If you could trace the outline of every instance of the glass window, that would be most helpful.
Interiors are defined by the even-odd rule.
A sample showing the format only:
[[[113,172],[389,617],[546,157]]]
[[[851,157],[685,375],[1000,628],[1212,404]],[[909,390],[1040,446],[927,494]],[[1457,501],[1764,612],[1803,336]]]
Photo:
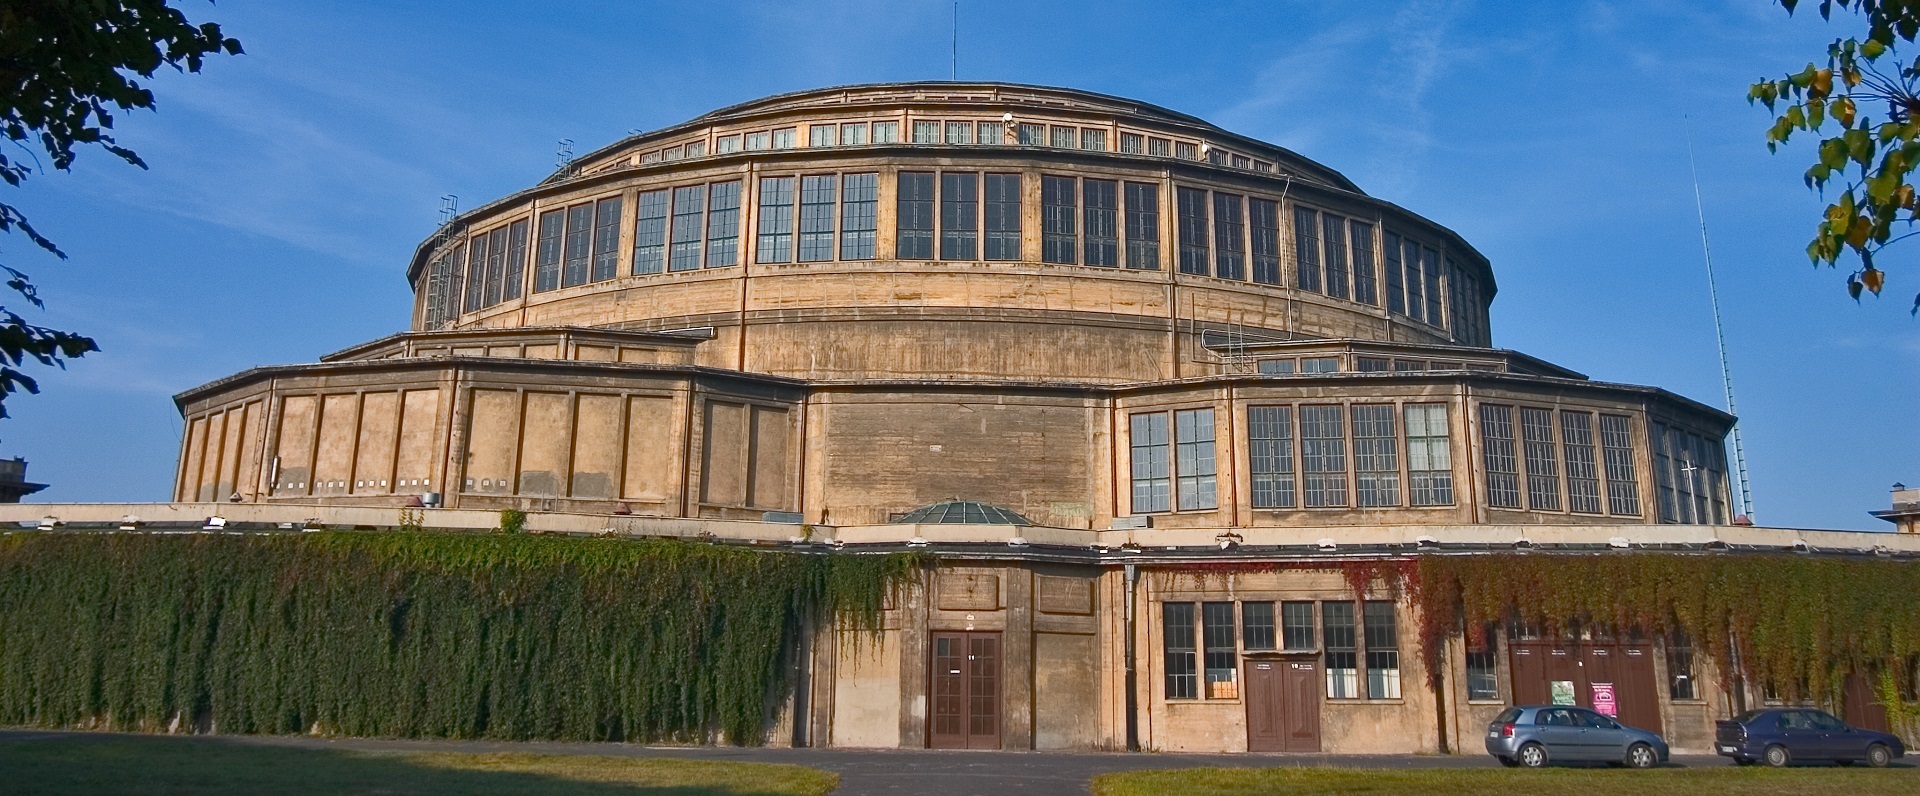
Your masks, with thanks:
[[[506,266],[506,227],[493,229],[488,235],[488,266],[485,305],[489,307],[500,303],[502,299]],[[616,240],[618,219],[615,218]]]
[[[523,219],[512,223],[509,233],[509,251],[506,267],[503,300],[511,300],[519,298],[522,294],[523,282],[529,245],[530,222]]]
[[[1450,442],[1446,404],[1410,404],[1404,408],[1411,503],[1416,506],[1450,505],[1453,501],[1451,479]]]
[[[750,151],[766,150],[770,148],[770,133],[763,131],[761,132],[748,133],[744,135],[745,150]]]
[[[974,173],[945,172],[941,176],[941,243],[940,256],[942,260],[973,260],[977,258],[978,179]]]
[[[1271,285],[1281,285],[1280,264],[1280,233],[1277,202],[1254,198],[1250,202],[1250,211],[1252,267],[1252,278],[1254,282]]]
[[[1128,182],[1125,188],[1125,196],[1127,268],[1142,270],[1157,270],[1159,266],[1159,237],[1157,193],[1157,186],[1152,184]]]
[[[1047,263],[1076,264],[1077,237],[1077,212],[1076,179],[1043,174],[1042,203],[1042,260]]]
[[[683,151],[681,147],[677,146],[664,149],[659,153],[661,161],[665,161],[669,162],[681,159]]]
[[[1145,154],[1145,140],[1143,135],[1123,132],[1119,136],[1120,152],[1128,154]]]
[[[1362,507],[1399,506],[1399,466],[1397,450],[1397,432],[1392,405],[1356,405],[1351,408],[1353,427],[1353,444],[1357,504]]]
[[[1480,409],[1485,471],[1487,480],[1488,505],[1497,508],[1520,508],[1517,463],[1513,431],[1512,406],[1482,404]]]
[[[1252,505],[1257,508],[1291,508],[1295,506],[1295,475],[1291,408],[1286,406],[1253,406],[1248,408],[1250,466]]]
[[[1245,602],[1241,604],[1242,626],[1242,637],[1245,649],[1249,651],[1260,650],[1271,650],[1275,648],[1275,627],[1274,604],[1270,602]]]
[[[1323,238],[1324,246],[1327,295],[1344,299],[1349,297],[1349,271],[1346,224],[1345,219],[1328,214],[1323,217]]]
[[[1327,697],[1335,699],[1358,698],[1358,660],[1354,605],[1349,602],[1330,601],[1322,603],[1322,632],[1325,645],[1324,657],[1327,682]]]
[[[772,130],[772,149],[793,149],[797,144],[797,128],[790,127]]]
[[[1077,144],[1077,129],[1069,126],[1052,126],[1051,131],[1051,146],[1058,148],[1075,148]]]
[[[1428,361],[1423,360],[1401,359],[1395,359],[1393,362],[1393,369],[1397,372],[1422,372],[1429,369]]]
[[[1343,408],[1335,404],[1299,407],[1301,431],[1305,500],[1306,507],[1337,507],[1347,505],[1347,493]]]
[[[1364,623],[1368,697],[1374,699],[1397,699],[1401,697],[1395,604],[1390,601],[1369,601],[1364,604]]]
[[[1442,303],[1443,297],[1438,253],[1432,249],[1422,248],[1421,261],[1425,277],[1424,291],[1427,309],[1425,319],[1427,323],[1437,327],[1444,326]]]
[[[741,150],[741,137],[737,135],[723,136],[716,138],[716,152],[720,154],[732,153]]]
[[[1112,267],[1118,266],[1117,191],[1117,182],[1106,180],[1086,179],[1081,182],[1085,201],[1084,226],[1084,261],[1086,265]]]
[[[704,157],[707,153],[707,143],[704,140],[688,142],[685,146],[687,157],[691,158],[696,157]]]
[[[984,175],[984,259],[998,261],[1020,260],[1021,256],[1021,203],[1022,177],[1018,174],[990,174]]]
[[[1209,146],[1204,149],[1206,149],[1208,162],[1215,165],[1225,166],[1230,164],[1230,153],[1214,147]]]
[[[756,263],[789,263],[793,261],[793,238],[795,187],[795,177],[765,177],[760,179]]]
[[[562,275],[562,286],[567,287],[586,284],[590,278],[592,256],[593,206],[590,202],[568,207],[564,260]]]
[[[705,185],[694,185],[674,189],[669,270],[674,271],[696,270],[700,267],[703,240],[702,217],[705,204]]]
[[[1242,196],[1216,192],[1213,195],[1214,225],[1215,275],[1221,278],[1240,280],[1245,279],[1245,257],[1243,207]]]
[[[1106,131],[1102,129],[1084,128],[1081,131],[1081,148],[1085,150],[1107,151]]]
[[[836,126],[832,124],[816,124],[809,127],[809,147],[829,147],[834,145],[837,134]]]
[[[841,260],[866,260],[876,258],[877,196],[878,173],[842,175]]]
[[[1377,306],[1376,283],[1373,246],[1373,226],[1356,221],[1349,221],[1348,225],[1352,246],[1353,299],[1358,302]]]
[[[1496,633],[1488,631],[1480,644],[1469,646],[1466,655],[1467,699],[1472,700],[1499,700],[1497,680]]]
[[[1045,125],[1023,123],[1018,126],[1020,144],[1027,146],[1040,146],[1045,144]]]
[[[973,137],[974,127],[972,123],[963,121],[950,121],[945,124],[945,144],[960,145],[973,143]]]
[[[634,274],[656,274],[664,271],[668,212],[668,190],[641,192],[638,196],[638,207],[636,216],[635,251],[632,269]]]
[[[613,279],[617,274],[618,248],[620,233],[621,211],[621,197],[616,196],[603,199],[595,203],[595,221],[593,247],[593,260],[591,278],[595,282]]]
[[[485,293],[487,250],[488,238],[484,233],[472,236],[469,252],[469,259],[465,266],[463,306],[466,313],[479,310],[484,302]]]
[[[999,145],[1005,143],[1006,127],[1003,122],[978,122],[977,127],[977,140],[980,145]]]
[[[1258,361],[1258,373],[1269,375],[1286,375],[1295,373],[1295,361],[1291,359],[1266,359]]]
[[[1176,473],[1180,508],[1185,511],[1217,508],[1214,414],[1212,408],[1175,411]]]
[[[1169,449],[1168,418],[1164,412],[1133,414],[1130,419],[1131,471],[1133,486],[1132,513],[1166,512],[1170,510],[1171,476]]]
[[[1401,237],[1390,232],[1385,235],[1384,243],[1385,265],[1385,277],[1388,309],[1391,314],[1405,314],[1405,296],[1404,292],[1401,247]]]
[[[1556,454],[1552,412],[1548,410],[1523,407],[1520,411],[1528,481],[1528,504],[1530,509],[1538,511],[1556,511],[1560,510],[1559,469]]]
[[[899,142],[899,123],[895,121],[879,121],[872,123],[872,141],[876,144],[890,144]]]
[[[1230,602],[1209,602],[1202,604],[1202,626],[1204,645],[1204,672],[1207,699],[1238,699],[1237,678],[1237,663],[1238,655],[1235,635],[1234,604]]]
[[[1318,292],[1322,291],[1318,230],[1319,226],[1318,213],[1312,209],[1296,207],[1295,212],[1296,256],[1296,285],[1300,290]]]
[[[559,277],[564,224],[564,210],[554,210],[539,214],[539,238],[536,250],[534,292],[542,292],[556,289],[559,285]]]
[[[1334,357],[1306,357],[1301,359],[1300,372],[1309,374],[1314,373],[1330,373],[1339,372],[1338,359]]]
[[[1315,614],[1314,603],[1305,601],[1282,603],[1282,642],[1286,650],[1295,651],[1316,649]]]
[[[1177,158],[1185,160],[1199,160],[1199,150],[1197,144],[1190,142],[1176,142],[1174,149]]]
[[[705,267],[712,268],[737,265],[740,227],[740,181],[730,181],[713,184],[709,191],[709,205]]]
[[[801,179],[800,224],[798,258],[800,262],[832,261],[834,254],[836,187],[837,179],[832,175],[810,175]]]
[[[1696,688],[1693,646],[1689,637],[1682,631],[1676,629],[1669,634],[1665,644],[1666,665],[1669,677],[1669,695],[1672,700],[1693,700],[1699,698]]]
[[[1167,699],[1197,699],[1195,615],[1193,603],[1162,603]]]
[[[641,164],[650,164],[659,162],[661,159],[661,153],[657,151],[642,154],[641,159]]]
[[[1177,187],[1179,238],[1179,269],[1181,273],[1204,275],[1209,274],[1208,245],[1207,195],[1205,191],[1191,188]]]
[[[1425,320],[1425,302],[1422,292],[1423,278],[1420,263],[1420,246],[1412,240],[1403,239],[1402,259],[1404,264],[1406,299],[1406,316],[1415,320]]]
[[[1163,138],[1150,138],[1148,141],[1148,155],[1156,157],[1171,157],[1171,140]]]
[[[897,258],[905,260],[929,260],[933,258],[934,213],[935,202],[934,174],[921,172],[900,172],[897,178]]]
[[[915,120],[912,124],[912,143],[919,144],[935,144],[940,142],[940,125],[939,121]]]
[[[1240,169],[1250,169],[1252,166],[1251,158],[1237,154],[1232,156],[1232,167]]]
[[[1392,363],[1388,358],[1360,356],[1355,358],[1355,371],[1360,372],[1386,372],[1390,370]]]
[[[1591,413],[1574,411],[1561,411],[1560,416],[1560,427],[1566,465],[1569,509],[1574,512],[1601,513],[1599,478],[1595,453]]]

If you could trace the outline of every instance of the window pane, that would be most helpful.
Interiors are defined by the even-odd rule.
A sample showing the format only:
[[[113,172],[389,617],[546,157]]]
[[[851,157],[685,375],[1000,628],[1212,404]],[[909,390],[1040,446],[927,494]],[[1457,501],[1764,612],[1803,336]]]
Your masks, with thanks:
[[[1251,251],[1252,257],[1252,278],[1254,282],[1271,285],[1282,285],[1280,270],[1280,234],[1277,202],[1255,198],[1250,200]]]
[[[1083,181],[1082,187],[1085,202],[1084,225],[1084,261],[1086,265],[1112,267],[1118,266],[1117,194],[1117,183],[1113,181],[1088,179]]]
[[[1077,211],[1076,182],[1075,178],[1043,175],[1042,207],[1043,235],[1042,260],[1047,263],[1070,264],[1076,263],[1077,237]]]
[[[1420,246],[1412,240],[1403,239],[1402,259],[1404,264],[1406,299],[1406,316],[1415,320],[1425,320],[1425,302],[1422,291],[1423,277],[1420,264]]]
[[[1295,208],[1296,257],[1296,285],[1300,290],[1318,292],[1322,290],[1318,233],[1319,220],[1317,211],[1305,208]]]
[[[596,282],[608,280],[617,276],[618,249],[622,208],[622,198],[617,196],[599,200],[595,206],[595,221],[591,280]]]
[[[1323,216],[1322,228],[1325,258],[1326,295],[1343,299],[1349,296],[1347,251],[1346,242],[1346,226],[1343,218],[1328,214]]]
[[[536,255],[534,292],[543,292],[558,288],[564,223],[563,211],[555,210],[540,214],[539,222],[539,238]]]
[[[899,139],[899,123],[894,121],[873,122],[872,131],[872,142],[878,144],[898,143]]]
[[[1480,406],[1482,436],[1489,506],[1500,508],[1519,508],[1520,504],[1517,463],[1512,424],[1512,407],[1484,404]]]
[[[1291,408],[1284,406],[1254,406],[1248,408],[1250,460],[1250,476],[1252,483],[1252,505],[1256,508],[1291,508],[1295,506],[1295,483]]]
[[[529,220],[523,219],[513,223],[510,228],[509,237],[509,251],[506,267],[503,300],[517,299],[522,295],[523,283],[529,245],[530,225]]]
[[[1386,358],[1380,357],[1356,356],[1354,362],[1356,372],[1386,372],[1392,369],[1393,362]],[[1409,368],[1399,368],[1404,370]]]
[[[1324,602],[1322,606],[1322,629],[1325,646],[1324,656],[1327,681],[1327,697],[1337,699],[1358,698],[1357,672],[1358,668],[1354,608],[1351,602]]]
[[[586,284],[590,278],[592,256],[593,204],[584,203],[567,208],[567,221],[562,286],[572,286]]]
[[[713,184],[709,189],[708,238],[705,266],[711,268],[738,265],[740,186],[738,180]]]
[[[1498,700],[1497,676],[1496,637],[1495,632],[1487,631],[1482,644],[1469,647],[1466,656],[1466,663],[1468,700]]]
[[[1176,189],[1178,204],[1179,246],[1179,269],[1182,273],[1204,275],[1209,274],[1207,231],[1208,233],[1206,191],[1181,187]]]
[[[1245,279],[1245,257],[1243,209],[1242,196],[1217,192],[1213,194],[1214,226],[1215,274],[1219,278],[1241,280]]]
[[[868,131],[868,123],[846,123],[839,126],[839,144],[844,145],[861,145],[867,143]]]
[[[1179,411],[1175,413],[1176,473],[1180,508],[1185,511],[1217,508],[1214,412],[1209,408]]]
[[[1264,375],[1283,375],[1296,373],[1296,362],[1291,359],[1265,359],[1258,362],[1258,372]]]
[[[1637,516],[1641,513],[1638,502],[1637,481],[1632,447],[1631,418],[1626,416],[1601,415],[1602,448],[1605,461],[1610,513],[1616,515]]]
[[[973,143],[974,126],[971,122],[958,122],[950,121],[945,124],[945,143],[956,145]]]
[[[1238,655],[1235,635],[1234,604],[1230,602],[1210,602],[1202,604],[1202,627],[1204,639],[1204,671],[1207,699],[1238,699],[1237,666]]]
[[[829,124],[816,124],[809,127],[809,147],[828,147],[834,145],[837,131],[835,125]]]
[[[1194,605],[1190,603],[1163,603],[1163,638],[1166,678],[1166,699],[1197,699],[1195,663],[1195,628]]]
[[[1307,507],[1335,507],[1347,505],[1343,407],[1335,405],[1300,406],[1303,467]]]
[[[1126,183],[1126,268],[1156,271],[1159,267],[1159,229],[1157,197],[1157,185],[1142,183]]]
[[[1339,372],[1338,359],[1334,357],[1303,357],[1301,361],[1300,373],[1330,373]]]
[[[1149,138],[1148,145],[1148,155],[1156,157],[1171,157],[1171,142],[1169,139],[1157,138]]]
[[[716,139],[716,153],[721,154],[725,154],[739,151],[741,147],[741,137],[737,135],[720,137]]]
[[[1665,645],[1666,663],[1669,676],[1669,690],[1670,700],[1691,700],[1699,698],[1695,685],[1694,670],[1694,653],[1690,638],[1683,631],[1675,630],[1668,637]]]
[[[1560,414],[1561,433],[1566,465],[1569,509],[1574,512],[1601,513],[1599,482],[1592,427],[1592,413],[1563,410]]]
[[[972,260],[977,258],[978,179],[977,174],[948,172],[941,175],[941,244],[940,257],[944,260]]]
[[[1363,507],[1399,506],[1399,468],[1397,450],[1397,436],[1392,405],[1357,405],[1352,407],[1357,503]]]
[[[1021,201],[1022,179],[1020,174],[986,174],[984,178],[984,259],[998,261],[1021,259]]]
[[[1196,142],[1175,142],[1174,151],[1177,158],[1190,161],[1199,160],[1199,150]]]
[[[788,263],[793,261],[793,234],[795,191],[795,177],[769,177],[760,179],[758,231],[756,242],[756,263]]]
[[[463,294],[462,304],[465,312],[472,312],[480,309],[484,301],[487,262],[487,251],[488,239],[485,234],[479,234],[472,237],[463,282]]]
[[[1120,152],[1128,154],[1143,154],[1145,149],[1145,140],[1142,135],[1122,132],[1120,136]]]
[[[934,205],[934,175],[930,173],[900,172],[897,181],[897,220],[898,228],[896,257],[900,259],[931,260],[933,255]]]
[[[1275,648],[1275,627],[1274,604],[1270,602],[1245,602],[1241,604],[1243,642],[1246,650],[1271,650]]]
[[[697,185],[674,189],[669,270],[674,271],[694,270],[700,268],[703,230],[703,214],[705,203],[705,186]]]
[[[977,127],[977,143],[984,145],[997,145],[1005,143],[1005,125],[1001,122],[978,122]]]
[[[1085,150],[1107,151],[1106,136],[1106,131],[1101,129],[1083,128],[1081,132],[1081,148]]]
[[[876,258],[877,192],[878,173],[848,174],[842,176],[841,260],[863,260]]]
[[[772,130],[772,149],[787,149],[796,147],[797,129],[792,127]]]
[[[1373,245],[1373,226],[1356,221],[1349,221],[1348,225],[1352,244],[1352,261],[1354,300],[1363,304],[1377,305],[1376,284]]]
[[[1390,232],[1385,235],[1384,243],[1385,265],[1385,277],[1388,309],[1391,314],[1405,314],[1405,296],[1404,292],[1401,247],[1401,237]]]
[[[500,303],[502,299],[507,259],[506,227],[500,227],[488,234],[488,260],[485,305],[489,307]],[[618,218],[616,213],[614,224],[617,239]]]
[[[1416,506],[1449,505],[1453,503],[1451,480],[1450,443],[1447,412],[1445,404],[1415,404],[1404,407],[1409,475],[1409,491],[1412,504]]]
[[[1077,128],[1065,126],[1052,126],[1051,131],[1051,145],[1060,148],[1077,148]]]
[[[936,121],[917,120],[912,123],[912,143],[919,144],[935,144],[940,142],[940,123]]]
[[[1040,146],[1045,144],[1045,125],[1022,123],[1018,127],[1020,144],[1026,146]]]
[[[1305,601],[1282,603],[1282,642],[1285,650],[1310,650],[1316,648],[1315,618],[1314,603]]]
[[[1133,485],[1132,513],[1166,512],[1170,510],[1171,476],[1169,453],[1168,416],[1164,413],[1155,412],[1132,415],[1130,419],[1131,473]]]
[[[1435,250],[1422,248],[1421,257],[1422,269],[1425,276],[1424,291],[1427,311],[1425,318],[1426,322],[1434,326],[1444,326],[1442,303],[1443,294],[1440,278],[1439,256]]]
[[[701,157],[705,156],[707,152],[706,141],[693,141],[685,145],[686,156],[690,158]]]
[[[816,262],[833,260],[834,250],[836,180],[833,175],[809,175],[801,178],[800,226],[798,256],[799,262]]]
[[[749,133],[744,136],[746,150],[750,151],[765,150],[770,148],[770,133],[764,132]]]
[[[1391,601],[1367,601],[1365,605],[1364,627],[1366,642],[1366,665],[1369,699],[1397,699],[1401,697],[1395,606]]]
[[[1558,511],[1560,507],[1559,471],[1556,453],[1552,413],[1545,409],[1521,408],[1521,419],[1528,480],[1528,507],[1533,510]]]

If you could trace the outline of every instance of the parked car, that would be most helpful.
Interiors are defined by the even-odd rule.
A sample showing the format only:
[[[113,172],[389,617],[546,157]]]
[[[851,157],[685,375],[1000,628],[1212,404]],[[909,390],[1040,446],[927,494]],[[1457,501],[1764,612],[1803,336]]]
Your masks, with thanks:
[[[1624,726],[1613,719],[1586,708],[1562,705],[1509,707],[1488,725],[1485,743],[1487,751],[1507,766],[1541,767],[1551,762],[1601,762],[1638,768],[1649,768],[1669,760],[1669,746],[1657,733]]]
[[[1732,719],[1717,721],[1716,748],[1718,754],[1733,758],[1736,764],[1747,765],[1763,761],[1769,766],[1782,767],[1798,761],[1829,760],[1845,765],[1861,760],[1874,767],[1884,767],[1893,759],[1904,755],[1904,746],[1899,738],[1887,733],[1850,726],[1825,711],[1800,708],[1771,708],[1745,712]]]

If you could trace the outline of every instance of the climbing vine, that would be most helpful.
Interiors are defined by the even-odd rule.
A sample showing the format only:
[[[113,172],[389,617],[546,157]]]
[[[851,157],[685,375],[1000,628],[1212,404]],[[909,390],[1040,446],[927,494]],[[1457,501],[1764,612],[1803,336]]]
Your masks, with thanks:
[[[888,592],[913,580],[925,562],[918,556],[765,552],[682,541],[562,538],[524,535],[324,532],[293,535],[193,535],[22,533],[0,535],[0,724],[122,729],[462,738],[760,742],[774,706],[787,694],[793,641],[814,621],[876,628]]]

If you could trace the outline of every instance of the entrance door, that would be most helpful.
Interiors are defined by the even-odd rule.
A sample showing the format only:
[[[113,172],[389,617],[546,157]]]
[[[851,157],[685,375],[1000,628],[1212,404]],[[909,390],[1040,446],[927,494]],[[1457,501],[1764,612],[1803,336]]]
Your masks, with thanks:
[[[1859,672],[1852,672],[1847,676],[1842,696],[1843,720],[1851,726],[1885,732],[1890,732],[1890,724],[1885,706],[1881,704],[1867,676]]]
[[[1664,686],[1656,675],[1654,664],[1654,648],[1650,643],[1629,641],[1617,647],[1615,696],[1620,724],[1657,733],[1663,733],[1659,695]]]
[[[1264,658],[1248,660],[1245,702],[1247,714],[1248,748],[1251,752],[1320,752],[1320,700],[1322,688],[1318,662],[1310,657],[1296,660]]]
[[[1000,749],[999,633],[932,633],[932,708],[930,718],[929,744],[933,748]]]

